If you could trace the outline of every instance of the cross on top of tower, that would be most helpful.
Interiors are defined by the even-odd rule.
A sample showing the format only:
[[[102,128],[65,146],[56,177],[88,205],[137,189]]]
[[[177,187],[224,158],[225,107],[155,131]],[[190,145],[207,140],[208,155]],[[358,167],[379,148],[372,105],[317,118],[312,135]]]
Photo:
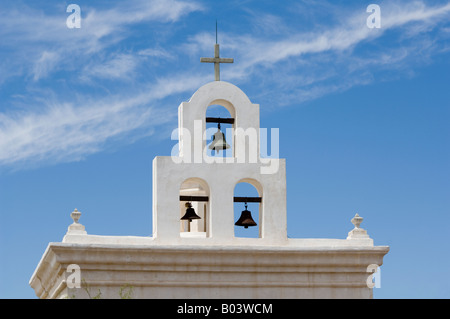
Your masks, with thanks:
[[[200,59],[200,62],[207,63],[214,63],[215,77],[215,81],[220,81],[220,63],[231,63],[235,62],[233,58],[220,58],[219,53],[219,44],[215,44],[215,54],[214,58],[204,58],[204,57]]]
[[[202,58],[201,57],[200,62],[205,63],[214,63],[215,77],[215,81],[220,81],[220,63],[233,63],[235,59],[231,58],[220,58],[219,49],[219,45],[217,42],[217,21],[216,23],[216,37],[215,52],[214,58]]]

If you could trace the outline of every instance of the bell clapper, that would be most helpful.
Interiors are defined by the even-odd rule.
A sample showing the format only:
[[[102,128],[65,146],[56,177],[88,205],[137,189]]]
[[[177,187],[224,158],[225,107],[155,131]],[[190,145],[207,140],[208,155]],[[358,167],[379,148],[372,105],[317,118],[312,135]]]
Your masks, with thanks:
[[[245,202],[245,210],[247,210],[247,202]],[[247,229],[248,229],[248,225],[245,225],[244,228]]]

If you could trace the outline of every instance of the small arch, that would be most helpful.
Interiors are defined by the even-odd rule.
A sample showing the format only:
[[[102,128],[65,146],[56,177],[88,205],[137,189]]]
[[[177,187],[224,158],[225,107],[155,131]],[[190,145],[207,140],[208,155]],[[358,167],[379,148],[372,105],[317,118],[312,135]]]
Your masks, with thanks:
[[[247,208],[251,213],[253,220],[256,222],[257,226],[245,228],[240,226],[234,226],[234,233],[235,237],[260,238],[262,237],[262,221],[263,203],[251,202],[247,202]],[[262,198],[263,193],[263,189],[261,184],[257,180],[249,178],[245,178],[238,181],[235,186],[234,191],[234,197],[258,197]],[[242,212],[245,208],[245,203],[239,202],[234,204],[234,221],[236,222],[240,217]]]
[[[251,178],[244,178],[242,179],[241,179],[235,184],[244,183],[242,182],[247,183],[251,185],[256,188],[257,192],[258,192],[258,196],[261,197],[263,196],[263,188],[261,183],[255,179]]]
[[[232,103],[224,99],[215,99],[208,104],[207,108],[208,108],[213,105],[219,105],[224,107],[229,113],[231,118],[236,118],[236,109]]]
[[[210,191],[208,183],[201,178],[193,177],[194,178],[189,178],[182,182],[180,186],[180,196],[192,196],[207,197],[208,201],[190,201],[180,200],[180,231],[181,237],[209,237],[210,209],[209,201]],[[181,218],[186,212],[186,203],[190,202],[196,213],[200,218],[191,221],[181,220]]]

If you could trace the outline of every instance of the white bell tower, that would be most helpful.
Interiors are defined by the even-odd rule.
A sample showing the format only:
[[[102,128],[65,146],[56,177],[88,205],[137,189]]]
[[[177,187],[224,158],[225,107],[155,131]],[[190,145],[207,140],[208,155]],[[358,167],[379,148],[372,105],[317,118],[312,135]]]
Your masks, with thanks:
[[[172,137],[178,140],[170,156],[156,156],[153,161],[153,236],[109,236],[88,234],[84,226],[78,222],[82,213],[76,210],[71,214],[73,220],[61,242],[50,242],[30,280],[30,284],[39,298],[91,298],[85,291],[99,292],[103,298],[117,298],[124,287],[132,288],[132,298],[157,298],[176,299],[197,298],[235,299],[242,298],[373,298],[372,274],[383,262],[383,257],[390,249],[386,246],[375,246],[365,229],[360,227],[363,219],[357,214],[351,221],[354,226],[345,239],[311,238],[287,238],[286,179],[286,164],[284,159],[260,157],[261,141],[259,115],[259,105],[253,103],[238,87],[220,80],[219,71],[220,63],[231,63],[232,59],[220,59],[218,43],[214,57],[204,60],[215,64],[215,81],[204,85],[195,92],[189,101],[181,103],[178,109],[179,124]],[[231,157],[211,156],[207,139],[207,122],[231,124],[231,131],[226,137]],[[254,225],[235,218],[234,202],[259,203],[259,210],[251,212],[257,221],[258,234],[256,238],[235,237],[234,227]],[[251,184],[257,191],[257,197],[235,197],[236,184],[243,182]],[[227,109],[230,116],[226,118],[207,117],[207,108],[214,105],[220,105]],[[222,153],[224,145],[221,132],[217,132],[213,146]],[[77,269],[83,281],[74,286],[68,271]]]
[[[158,240],[172,242],[202,238],[210,243],[237,244],[244,239],[234,237],[234,202],[260,202],[259,212],[251,212],[259,215],[259,238],[253,239],[256,244],[281,244],[287,240],[286,227],[286,180],[285,163],[284,159],[260,158],[260,142],[259,105],[252,103],[242,90],[227,82],[214,80],[197,90],[188,102],[181,103],[178,110],[179,119],[178,136],[178,153],[171,156],[159,156],[154,159],[153,166],[153,237]],[[206,138],[206,122],[225,123],[232,124],[231,133],[231,157],[212,157],[207,154],[208,146]],[[254,186],[258,192],[258,197],[241,198],[234,197],[234,189],[239,182],[246,182]],[[231,116],[230,118],[212,118],[206,116],[207,108],[212,105],[220,105],[226,108]],[[191,202],[193,208],[201,218],[190,221],[179,221],[186,212],[185,202]]]

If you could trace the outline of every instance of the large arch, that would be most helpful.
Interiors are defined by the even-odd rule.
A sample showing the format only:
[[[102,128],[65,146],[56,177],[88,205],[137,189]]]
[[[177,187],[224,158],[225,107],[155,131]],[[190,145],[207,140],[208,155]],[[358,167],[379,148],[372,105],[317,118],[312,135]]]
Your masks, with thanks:
[[[234,85],[230,83],[221,81],[215,81],[206,84],[200,88],[194,93],[189,101],[181,103],[179,107],[179,123],[180,157],[186,157],[191,161],[196,161],[204,152],[206,145],[206,138],[202,139],[201,143],[188,143],[183,141],[181,134],[186,129],[190,134],[191,139],[199,135],[203,137],[206,131],[206,112],[209,106],[216,104],[222,106],[227,109],[234,121],[233,125],[234,131],[233,138],[233,157],[244,163],[246,154],[245,148],[245,144],[242,140],[241,135],[245,135],[249,129],[255,131],[256,139],[256,149],[255,153],[259,156],[259,105],[252,103],[244,92]]]

